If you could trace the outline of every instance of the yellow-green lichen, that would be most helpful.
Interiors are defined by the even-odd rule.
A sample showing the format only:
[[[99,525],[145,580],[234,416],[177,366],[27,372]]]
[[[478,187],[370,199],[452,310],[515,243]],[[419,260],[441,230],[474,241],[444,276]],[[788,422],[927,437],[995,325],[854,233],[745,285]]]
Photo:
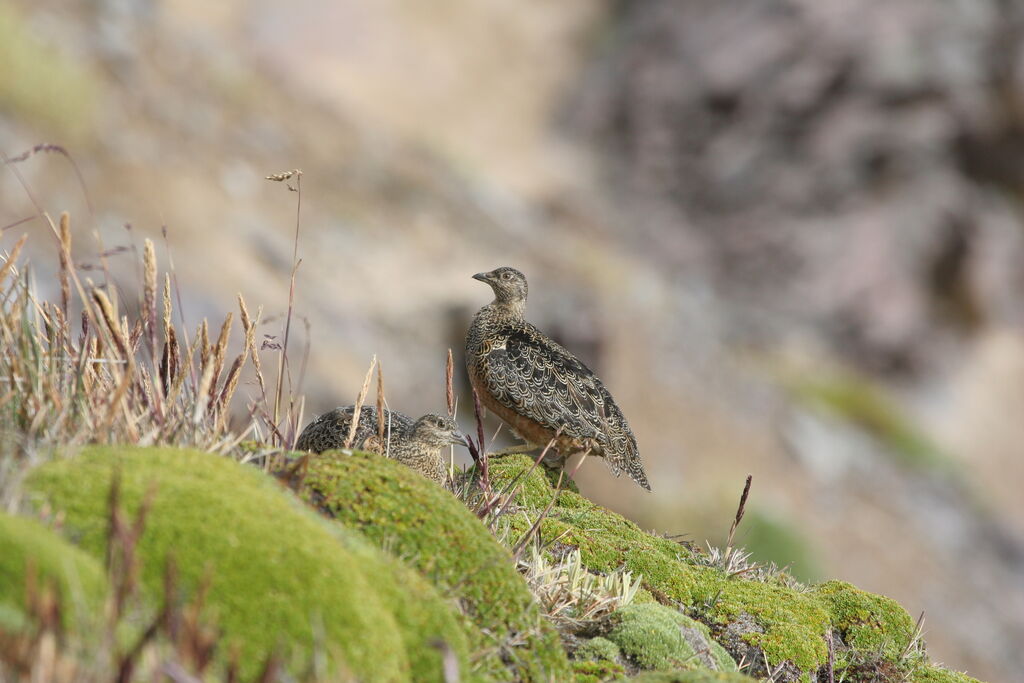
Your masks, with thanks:
[[[86,633],[92,620],[101,613],[108,586],[103,568],[97,560],[70,544],[55,533],[34,520],[0,513],[0,629],[14,630],[25,622],[26,592],[30,580],[40,588],[51,587],[57,591],[64,627]]]
[[[449,609],[435,593],[413,595],[382,587],[390,561],[378,554],[376,561],[369,560],[370,546],[353,551],[359,540],[338,541],[351,531],[333,529],[264,474],[223,457],[186,450],[92,447],[70,459],[46,464],[29,475],[27,486],[39,503],[45,503],[65,514],[65,534],[89,554],[102,558],[106,535],[108,495],[113,477],[120,477],[123,507],[133,515],[151,486],[156,488],[139,549],[142,582],[151,600],[159,600],[165,564],[173,556],[185,592],[194,590],[206,572],[212,577],[206,599],[207,617],[216,621],[228,641],[218,651],[225,655],[238,646],[243,675],[251,678],[270,654],[282,648],[291,655],[291,667],[308,667],[315,643],[329,670],[349,672],[363,680],[382,681],[408,679],[419,656],[407,653],[405,645],[440,638],[459,648],[459,631],[433,632],[437,628],[451,629],[435,614],[427,618],[416,605],[393,603],[419,601],[437,611]],[[408,631],[421,625],[433,631],[415,634]],[[438,665],[428,678],[441,679]],[[399,570],[387,572],[400,581]]]
[[[560,679],[570,675],[570,668],[556,632],[542,616],[523,579],[517,574],[507,549],[498,544],[485,527],[451,494],[404,466],[376,455],[356,452],[352,454],[328,453],[306,460],[301,476],[290,477],[299,494],[346,526],[358,530],[409,563],[450,598],[457,599],[473,628],[470,633],[471,645],[478,654],[474,668],[478,674],[498,679],[511,673],[518,678],[534,680]]]

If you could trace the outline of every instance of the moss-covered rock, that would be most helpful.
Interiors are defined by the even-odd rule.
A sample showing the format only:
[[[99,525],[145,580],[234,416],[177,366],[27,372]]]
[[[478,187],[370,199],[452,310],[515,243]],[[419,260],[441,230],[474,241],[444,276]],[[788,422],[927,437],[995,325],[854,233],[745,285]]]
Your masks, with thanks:
[[[614,683],[627,680],[624,667],[619,663],[608,660],[577,660],[572,662],[573,671],[575,683]]]
[[[75,547],[35,520],[0,513],[0,628],[14,630],[22,624],[25,617],[26,592],[30,575],[39,588],[51,587],[57,591],[65,628],[77,628],[81,633],[100,615],[108,589],[106,577],[101,565],[97,560]]]
[[[644,672],[629,680],[645,683],[753,683],[755,679],[740,673],[732,672],[719,672],[702,669],[693,669],[689,670],[661,672]]]
[[[442,488],[397,463],[371,454],[338,452],[307,459],[299,474],[288,477],[300,495],[346,526],[357,530],[411,564],[448,597],[457,599],[472,626],[471,645],[476,652],[475,673],[498,680],[511,676],[526,680],[563,680],[571,675],[569,664],[556,632],[542,616],[525,583],[516,572],[508,550],[496,542],[488,530],[461,503]]]
[[[971,677],[963,673],[953,671],[936,666],[926,666],[915,672],[909,680],[913,683],[981,683],[976,679]]]
[[[577,647],[574,653],[575,659],[582,660],[597,661],[604,660],[615,661],[620,657],[621,652],[618,646],[613,642],[600,636],[586,640]]]
[[[827,603],[833,627],[837,630],[845,645],[856,650],[879,652],[887,659],[897,658],[906,650],[914,635],[915,625],[908,613],[894,600],[860,590],[847,583],[839,581],[829,581],[816,587],[813,593]]]
[[[706,668],[717,671],[737,671],[736,664],[724,649],[710,637],[707,627],[671,608],[657,604],[648,603],[623,607],[610,615],[606,638],[619,647],[623,656],[640,670],[663,670],[689,668]]]
[[[540,528],[540,541],[554,553],[578,547],[585,566],[598,574],[625,567],[635,575],[642,575],[643,587],[633,605],[619,612],[642,609],[651,597],[674,612],[685,612],[710,628],[710,639],[724,647],[734,660],[749,662],[749,675],[766,675],[765,659],[779,681],[813,680],[826,664],[828,656],[826,634],[839,635],[835,666],[838,672],[849,663],[847,680],[860,680],[854,664],[873,657],[903,678],[926,666],[900,660],[913,635],[914,625],[908,614],[894,601],[859,590],[843,582],[828,582],[807,590],[795,588],[785,574],[765,581],[730,575],[709,565],[697,550],[640,530],[635,524],[571,491],[562,491]],[[521,537],[555,495],[549,476],[538,468],[530,472],[533,461],[525,455],[511,455],[491,462],[492,479],[498,488],[520,481],[512,513],[503,518],[513,541]],[[632,627],[606,637],[616,642],[626,657],[645,668],[671,666],[670,614],[662,613],[645,629],[670,640],[637,646]]]
[[[752,581],[728,576],[720,570],[700,565],[695,551],[676,542],[647,533],[622,516],[602,508],[573,492],[562,492],[540,529],[541,541],[579,548],[585,565],[594,572],[608,572],[624,566],[634,574],[643,575],[643,587],[660,603],[684,605],[710,627],[719,640],[730,624],[747,623],[753,627],[724,643],[730,654],[739,659],[750,646],[764,652],[770,664],[776,666],[788,661],[794,671],[812,673],[825,664],[827,653],[824,635],[830,623],[830,616],[825,605],[818,599],[778,583]],[[497,460],[490,465],[495,486],[503,486],[518,478],[524,483],[516,498],[522,510],[505,518],[513,537],[525,532],[554,494],[547,477],[536,469],[529,477],[523,475],[534,462],[526,456],[512,455]]]
[[[368,681],[441,680],[441,654],[428,644],[435,639],[446,641],[466,667],[465,640],[449,607],[426,582],[418,581],[393,561],[346,529],[334,528],[302,505],[270,477],[223,457],[186,450],[92,447],[70,459],[45,465],[30,474],[26,484],[37,500],[65,513],[65,533],[93,557],[102,557],[105,542],[108,497],[112,479],[120,476],[123,506],[133,515],[151,486],[156,490],[139,547],[142,583],[151,599],[158,600],[165,563],[173,556],[185,591],[194,589],[207,571],[212,579],[206,599],[208,618],[215,619],[228,641],[218,652],[230,652],[229,642],[240,649],[243,675],[251,676],[274,650],[285,651],[293,668],[307,667],[315,642],[330,671],[346,671]]]

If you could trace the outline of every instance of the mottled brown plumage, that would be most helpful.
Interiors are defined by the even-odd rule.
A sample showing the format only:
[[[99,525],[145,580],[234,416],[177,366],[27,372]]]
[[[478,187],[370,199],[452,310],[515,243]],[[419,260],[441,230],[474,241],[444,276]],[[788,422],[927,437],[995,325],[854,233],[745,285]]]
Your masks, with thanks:
[[[384,410],[384,435],[382,439],[378,430],[377,409],[373,406],[364,406],[361,411],[351,448],[373,452],[396,460],[437,482],[443,484],[447,477],[447,461],[442,452],[444,447],[454,444],[466,445],[466,441],[452,418],[440,415],[428,414],[416,420],[396,411]],[[296,442],[295,450],[319,453],[327,450],[344,448],[354,413],[354,406],[343,406],[319,416],[304,428]]]
[[[528,290],[525,276],[515,268],[504,267],[472,276],[491,286],[496,298],[476,314],[467,334],[466,347],[469,378],[484,405],[502,419],[530,444],[545,445],[562,429],[554,445],[562,461],[571,454],[589,449],[591,454],[604,457],[616,476],[623,470],[643,488],[650,490],[634,437],[624,416],[598,377],[574,355],[523,319]]]

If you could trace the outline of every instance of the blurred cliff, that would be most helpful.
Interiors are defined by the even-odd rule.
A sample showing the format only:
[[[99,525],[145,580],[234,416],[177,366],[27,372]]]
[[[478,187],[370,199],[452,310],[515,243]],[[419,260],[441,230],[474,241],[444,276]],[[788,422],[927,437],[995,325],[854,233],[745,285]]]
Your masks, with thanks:
[[[762,559],[789,563],[802,578],[839,577],[925,612],[926,639],[933,656],[982,679],[1011,680],[1024,664],[1024,371],[1024,223],[1024,10],[1009,1],[824,1],[470,2],[288,3],[180,0],[0,1],[0,149],[10,158],[43,141],[67,148],[85,181],[60,154],[38,154],[15,165],[36,202],[52,213],[69,208],[77,218],[76,259],[97,264],[103,251],[120,279],[138,277],[117,254],[166,231],[190,324],[232,307],[236,291],[265,306],[267,334],[279,336],[291,265],[297,197],[262,177],[296,167],[303,169],[297,286],[298,350],[310,343],[304,383],[308,416],[354,399],[371,354],[382,359],[391,405],[413,413],[442,407],[444,352],[459,349],[470,314],[489,297],[468,275],[506,263],[522,268],[531,281],[530,318],[589,360],[606,380],[636,431],[655,493],[647,495],[589,462],[578,478],[586,494],[658,530],[722,544],[745,473],[754,474],[752,504],[738,537]],[[0,249],[27,230],[41,288],[57,261],[32,199],[13,172],[0,175]]]

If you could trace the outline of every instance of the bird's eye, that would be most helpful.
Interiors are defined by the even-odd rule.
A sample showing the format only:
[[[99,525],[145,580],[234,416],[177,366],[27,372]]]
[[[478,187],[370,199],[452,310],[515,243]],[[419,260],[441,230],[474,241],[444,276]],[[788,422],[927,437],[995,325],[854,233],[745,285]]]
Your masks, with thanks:
[[[501,278],[507,280],[511,278],[511,273],[507,271],[503,271],[501,275]]]

